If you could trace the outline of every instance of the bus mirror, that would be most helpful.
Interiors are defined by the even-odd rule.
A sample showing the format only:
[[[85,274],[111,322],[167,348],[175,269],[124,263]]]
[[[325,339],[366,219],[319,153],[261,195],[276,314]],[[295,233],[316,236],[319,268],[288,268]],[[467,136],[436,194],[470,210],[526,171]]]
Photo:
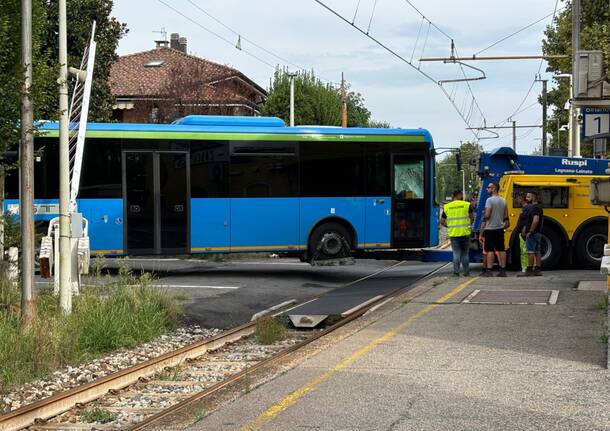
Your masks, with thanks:
[[[593,205],[608,206],[610,205],[610,178],[592,178],[590,185],[590,200]]]

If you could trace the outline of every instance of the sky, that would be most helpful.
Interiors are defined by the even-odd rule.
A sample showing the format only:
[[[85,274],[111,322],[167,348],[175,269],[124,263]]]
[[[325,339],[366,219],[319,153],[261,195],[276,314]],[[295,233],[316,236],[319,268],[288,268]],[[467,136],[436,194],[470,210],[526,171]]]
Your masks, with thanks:
[[[545,72],[546,64],[539,60],[479,61],[466,63],[482,70],[487,79],[437,85],[439,80],[481,76],[481,72],[452,64],[418,62],[420,57],[446,57],[450,55],[452,38],[459,55],[471,56],[506,36],[553,12],[557,0],[320,0],[325,4],[413,65],[409,65],[378,45],[371,39],[313,0],[115,0],[113,14],[119,21],[126,23],[130,32],[119,43],[119,54],[123,55],[155,48],[154,40],[162,38],[160,30],[188,38],[188,53],[236,68],[267,89],[275,65],[312,70],[324,81],[339,82],[343,72],[353,91],[361,93],[374,119],[389,122],[393,127],[429,129],[437,147],[456,147],[460,141],[473,140],[474,136],[458,112],[462,113],[470,126],[491,125],[509,125],[506,121],[519,107],[528,109],[512,117],[520,125],[537,125],[541,123],[541,106],[535,103],[541,90],[541,83],[532,84],[540,68],[542,79],[549,79],[549,89],[553,86],[552,76]],[[544,28],[552,21],[550,17],[479,55],[540,55]],[[541,145],[541,129],[517,130],[517,149],[519,153],[530,153]],[[499,130],[500,138],[480,140],[485,150],[512,144],[512,130]],[[242,51],[234,47],[240,34]],[[491,133],[481,133],[479,137],[488,137]],[[447,95],[454,99],[455,109]]]

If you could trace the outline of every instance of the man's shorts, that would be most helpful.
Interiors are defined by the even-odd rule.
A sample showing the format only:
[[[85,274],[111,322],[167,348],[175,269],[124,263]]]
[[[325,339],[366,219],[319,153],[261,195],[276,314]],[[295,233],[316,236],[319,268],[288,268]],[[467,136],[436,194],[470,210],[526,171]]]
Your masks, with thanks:
[[[504,229],[494,229],[492,230],[484,230],[484,240],[485,238],[484,248],[485,252],[505,252],[504,239]]]
[[[526,249],[528,254],[535,253],[540,253],[541,251],[541,234],[539,233],[533,233],[535,234],[530,234],[526,236]]]

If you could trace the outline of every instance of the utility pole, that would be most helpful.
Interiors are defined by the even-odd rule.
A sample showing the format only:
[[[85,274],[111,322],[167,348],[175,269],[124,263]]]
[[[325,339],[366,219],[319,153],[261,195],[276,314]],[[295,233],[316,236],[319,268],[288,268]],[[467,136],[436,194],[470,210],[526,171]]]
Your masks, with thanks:
[[[32,81],[32,5],[31,0],[22,0],[22,65],[25,71],[23,89],[21,100],[21,121],[20,164],[20,223],[22,239],[22,260],[21,264],[22,280],[21,315],[25,327],[29,327],[33,323],[35,315],[35,303],[33,294],[34,276],[34,259],[35,241],[33,215],[34,169],[33,162],[34,156],[33,133],[33,109],[31,97]]]
[[[345,128],[347,127],[347,101],[345,84],[344,75],[342,71],[341,86],[341,97],[342,119],[342,127]]]
[[[581,13],[580,0],[572,0],[572,78],[572,82],[575,87],[578,77],[578,66],[579,58],[578,53],[580,49],[580,15]],[[579,128],[578,116],[580,111],[574,105],[571,114],[571,122],[570,133],[572,145],[571,152],[573,157],[580,157],[580,137],[578,132]],[[575,96],[574,91],[572,91],[572,99]]]
[[[513,120],[512,123],[512,135],[513,149],[515,152],[516,154],[516,145],[517,141],[516,132],[516,121]]]
[[[548,105],[547,96],[547,84],[548,80],[544,79],[537,79],[537,81],[542,82],[542,153],[544,156],[548,155],[547,140],[547,103]]]
[[[68,100],[68,77],[67,54],[67,33],[66,0],[59,0],[59,61],[60,65],[59,82],[60,135],[59,144],[59,162],[60,226],[60,308],[64,314],[70,314],[72,309],[71,257],[71,238],[69,208],[70,193],[69,180],[69,123]]]
[[[290,81],[290,127],[294,127],[294,114],[295,116],[294,109],[294,83],[296,75],[296,73],[290,73],[288,74]]]

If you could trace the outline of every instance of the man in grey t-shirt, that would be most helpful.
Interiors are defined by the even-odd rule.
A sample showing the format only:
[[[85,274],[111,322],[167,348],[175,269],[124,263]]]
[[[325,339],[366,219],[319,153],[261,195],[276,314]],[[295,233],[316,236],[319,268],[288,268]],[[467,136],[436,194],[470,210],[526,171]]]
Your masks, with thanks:
[[[479,239],[484,245],[484,251],[486,255],[484,262],[484,270],[482,275],[487,277],[491,276],[496,253],[498,254],[498,261],[500,268],[498,275],[500,277],[506,277],[506,254],[504,242],[504,230],[509,227],[509,223],[508,212],[505,200],[498,195],[499,189],[499,185],[495,183],[490,183],[487,188],[490,195],[485,204],[484,217],[481,226]]]

